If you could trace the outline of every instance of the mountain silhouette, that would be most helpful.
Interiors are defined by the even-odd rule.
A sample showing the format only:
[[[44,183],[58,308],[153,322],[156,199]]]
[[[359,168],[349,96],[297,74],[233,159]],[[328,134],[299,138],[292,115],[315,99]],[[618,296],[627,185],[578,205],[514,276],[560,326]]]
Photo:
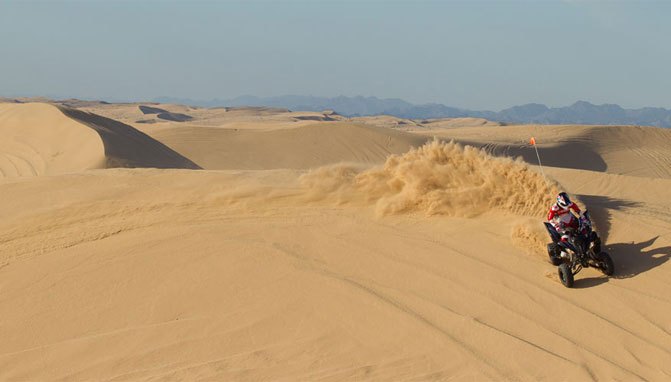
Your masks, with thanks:
[[[472,110],[448,106],[436,103],[416,105],[400,99],[382,99],[375,97],[356,96],[321,97],[293,95],[271,97],[242,96],[226,100],[196,101],[189,99],[162,97],[153,100],[162,103],[174,103],[205,107],[227,106],[231,107],[252,106],[263,106],[285,108],[297,111],[314,111],[333,110],[339,114],[350,117],[377,115],[389,115],[401,118],[418,119],[472,117],[485,118],[490,120],[512,124],[516,123],[563,124],[633,125],[671,127],[671,109],[648,107],[636,109],[625,109],[615,104],[596,105],[586,101],[578,101],[569,106],[552,108],[542,104],[532,103],[511,107],[497,112]]]

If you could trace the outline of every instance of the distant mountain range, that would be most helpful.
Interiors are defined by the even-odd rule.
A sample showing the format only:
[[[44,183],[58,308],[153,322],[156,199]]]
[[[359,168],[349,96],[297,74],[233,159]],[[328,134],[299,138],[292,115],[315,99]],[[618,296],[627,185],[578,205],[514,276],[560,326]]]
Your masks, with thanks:
[[[196,101],[187,99],[160,97],[153,101],[164,103],[174,103],[205,107],[228,106],[264,106],[285,108],[297,111],[315,111],[332,110],[344,116],[390,115],[402,118],[420,119],[470,117],[485,118],[494,121],[509,123],[572,124],[637,125],[671,127],[671,109],[649,107],[637,109],[625,109],[615,104],[596,105],[585,101],[579,101],[567,107],[551,108],[542,104],[532,103],[508,108],[498,112],[469,110],[434,103],[417,105],[398,99],[382,99],[375,97],[349,97],[341,96],[332,98],[307,96],[288,95],[284,96],[268,97],[243,96],[227,100]]]

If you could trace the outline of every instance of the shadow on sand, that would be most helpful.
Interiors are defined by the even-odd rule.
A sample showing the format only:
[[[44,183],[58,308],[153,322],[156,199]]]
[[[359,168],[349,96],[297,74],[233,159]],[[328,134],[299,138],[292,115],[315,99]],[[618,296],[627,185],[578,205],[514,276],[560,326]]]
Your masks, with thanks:
[[[576,195],[585,205],[586,209],[588,209],[595,227],[601,238],[602,242],[606,243],[611,226],[612,216],[611,211],[619,211],[628,208],[633,208],[641,206],[641,203],[628,200],[612,198],[604,196],[579,194],[580,195]]]
[[[549,147],[545,146],[537,147],[540,155],[543,159],[543,166],[558,167],[604,172],[607,168],[607,164],[598,152],[593,149],[592,145],[577,141],[570,142],[562,142]],[[503,144],[487,143],[465,140],[456,140],[461,144],[485,149],[490,154],[496,156],[503,156],[515,158],[520,157],[526,162],[534,165],[539,164],[534,147],[529,145]],[[569,150],[577,155],[566,156],[566,152]]]
[[[577,275],[576,274],[574,283],[573,288],[577,289],[581,289],[593,287],[603,284],[608,282],[609,278],[605,275],[594,277],[585,277],[587,278],[580,277],[581,273]]]
[[[596,229],[605,244],[604,248],[611,256],[615,265],[615,273],[612,278],[621,279],[630,278],[645,272],[663,264],[671,258],[671,246],[661,247],[654,245],[659,236],[637,243],[633,242],[608,244],[607,241],[612,219],[612,211],[616,211],[639,207],[641,203],[631,201],[595,195],[577,195],[589,210]],[[587,288],[600,285],[607,282],[609,278],[605,276],[581,278],[577,275],[574,288]]]
[[[655,247],[654,244],[658,236],[643,242],[637,243],[618,243],[606,246],[615,264],[616,273],[613,277],[619,279],[630,278],[656,267],[660,266],[671,258],[671,246],[661,247]]]

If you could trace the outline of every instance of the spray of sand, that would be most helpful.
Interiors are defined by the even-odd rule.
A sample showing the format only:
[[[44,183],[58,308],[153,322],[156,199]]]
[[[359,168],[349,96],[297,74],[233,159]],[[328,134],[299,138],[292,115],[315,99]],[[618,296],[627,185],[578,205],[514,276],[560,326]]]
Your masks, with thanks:
[[[527,219],[516,222],[512,225],[511,234],[511,240],[513,244],[529,253],[536,254],[544,254],[546,250],[546,245],[549,241],[548,235],[543,227],[538,220],[531,219]]]
[[[555,182],[546,179],[519,159],[494,157],[481,150],[469,146],[463,147],[456,143],[434,140],[422,146],[411,150],[404,154],[390,156],[383,166],[366,169],[352,165],[337,165],[318,168],[301,177],[301,183],[307,189],[311,200],[330,200],[338,204],[373,204],[378,215],[409,213],[466,217],[473,217],[488,213],[502,213],[522,217],[511,220],[511,241],[517,246],[531,253],[543,253],[547,238],[539,221],[545,214],[559,188]]]
[[[374,205],[377,214],[382,215],[417,212],[433,215],[472,217],[493,211],[521,215],[538,217],[543,215],[557,190],[557,184],[547,180],[520,160],[494,157],[481,150],[469,146],[463,147],[456,143],[434,140],[422,146],[412,149],[403,155],[391,155],[382,166],[366,169],[350,165],[339,165],[322,167],[302,176],[301,181],[314,199],[325,198],[334,198],[341,203],[361,201]]]

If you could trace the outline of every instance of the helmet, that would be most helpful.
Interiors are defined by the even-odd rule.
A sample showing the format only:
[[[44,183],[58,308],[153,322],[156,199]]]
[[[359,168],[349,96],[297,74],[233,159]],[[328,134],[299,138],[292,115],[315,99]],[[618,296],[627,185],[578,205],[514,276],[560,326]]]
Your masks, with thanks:
[[[557,203],[559,207],[565,208],[569,207],[572,203],[568,195],[564,192],[560,192],[557,197]]]

